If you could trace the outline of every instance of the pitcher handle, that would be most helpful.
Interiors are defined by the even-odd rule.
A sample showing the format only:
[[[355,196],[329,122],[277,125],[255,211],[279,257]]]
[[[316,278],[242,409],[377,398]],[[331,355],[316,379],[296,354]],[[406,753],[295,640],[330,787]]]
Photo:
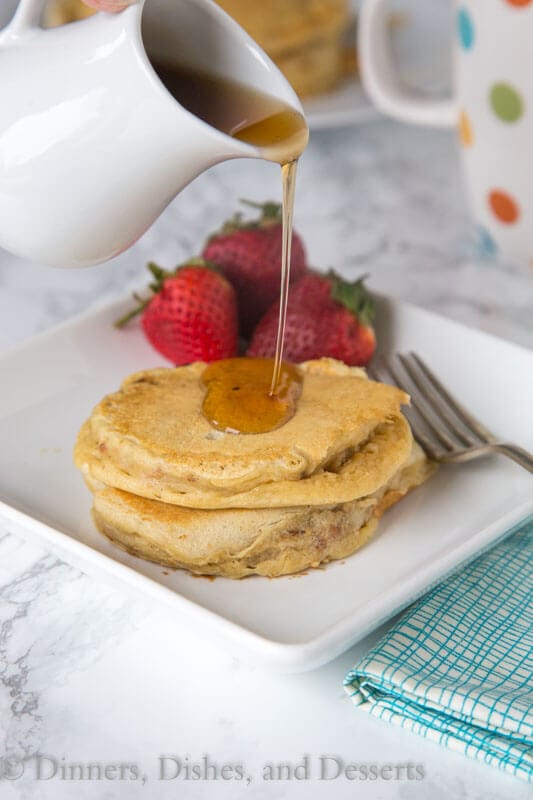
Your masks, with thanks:
[[[457,104],[453,98],[435,100],[417,97],[405,87],[398,78],[396,66],[394,65],[387,36],[388,30],[388,21],[387,0],[366,0],[360,8],[358,22],[358,45],[360,57],[361,77],[364,86],[372,100],[379,109],[389,115],[406,122],[441,127],[454,127],[457,119]]]
[[[43,10],[47,0],[20,0],[14,16],[9,26],[10,33],[20,33],[40,26],[40,22]]]

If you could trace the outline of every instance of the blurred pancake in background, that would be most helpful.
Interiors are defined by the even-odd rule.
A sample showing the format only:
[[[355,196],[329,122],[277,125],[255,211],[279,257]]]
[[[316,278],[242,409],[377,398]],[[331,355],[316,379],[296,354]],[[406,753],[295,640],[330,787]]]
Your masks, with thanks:
[[[45,7],[43,18],[44,25],[47,27],[54,27],[72,22],[89,16],[96,13],[94,9],[90,8],[80,0],[50,0]]]
[[[218,4],[239,22],[242,26],[272,59],[286,76],[299,95],[304,96],[326,92],[334,88],[345,74],[346,60],[346,48],[345,35],[350,26],[351,19],[348,0],[263,0],[257,3],[246,0],[218,0]]]

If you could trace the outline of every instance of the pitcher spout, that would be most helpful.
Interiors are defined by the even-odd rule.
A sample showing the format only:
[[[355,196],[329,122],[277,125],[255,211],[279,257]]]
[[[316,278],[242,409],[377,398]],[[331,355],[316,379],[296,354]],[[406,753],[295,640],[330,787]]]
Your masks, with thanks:
[[[308,131],[300,101],[290,84],[269,58],[230,16],[211,0],[144,0],[139,41],[148,61],[160,80],[180,105],[225,137],[219,141],[225,153],[224,157],[257,157],[279,162],[284,144],[289,157],[299,155],[307,143]]]

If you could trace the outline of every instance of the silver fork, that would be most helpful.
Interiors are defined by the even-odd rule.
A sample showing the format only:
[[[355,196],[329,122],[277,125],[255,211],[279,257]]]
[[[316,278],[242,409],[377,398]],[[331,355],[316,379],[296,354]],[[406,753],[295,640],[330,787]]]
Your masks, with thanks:
[[[406,413],[415,437],[431,459],[441,463],[469,461],[494,452],[507,456],[530,472],[533,472],[533,456],[524,449],[514,444],[500,441],[468,412],[450,393],[416,353],[409,353],[380,358],[372,367],[366,368],[371,379],[394,383],[410,395],[412,406]]]

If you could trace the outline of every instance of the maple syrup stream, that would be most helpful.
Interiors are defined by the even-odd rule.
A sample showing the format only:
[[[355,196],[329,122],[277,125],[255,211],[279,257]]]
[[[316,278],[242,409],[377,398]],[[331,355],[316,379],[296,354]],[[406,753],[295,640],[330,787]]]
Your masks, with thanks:
[[[278,388],[283,357],[290,276],[293,217],[296,177],[297,159],[281,165],[282,179],[282,200],[283,204],[282,211],[282,255],[280,293],[280,305],[272,379],[270,389],[270,395],[275,395]]]
[[[274,359],[228,359],[213,363],[204,371],[203,380],[207,390],[203,408],[204,414],[215,428],[238,433],[261,433],[273,430],[286,422],[294,414],[301,387],[301,378],[297,367],[283,362],[283,355],[290,273],[293,215],[297,162],[308,141],[308,127],[302,115],[283,101],[235,81],[177,64],[153,64],[165,86],[186,109],[218,130],[257,148],[266,159],[280,164],[282,177],[282,254],[279,316]]]

